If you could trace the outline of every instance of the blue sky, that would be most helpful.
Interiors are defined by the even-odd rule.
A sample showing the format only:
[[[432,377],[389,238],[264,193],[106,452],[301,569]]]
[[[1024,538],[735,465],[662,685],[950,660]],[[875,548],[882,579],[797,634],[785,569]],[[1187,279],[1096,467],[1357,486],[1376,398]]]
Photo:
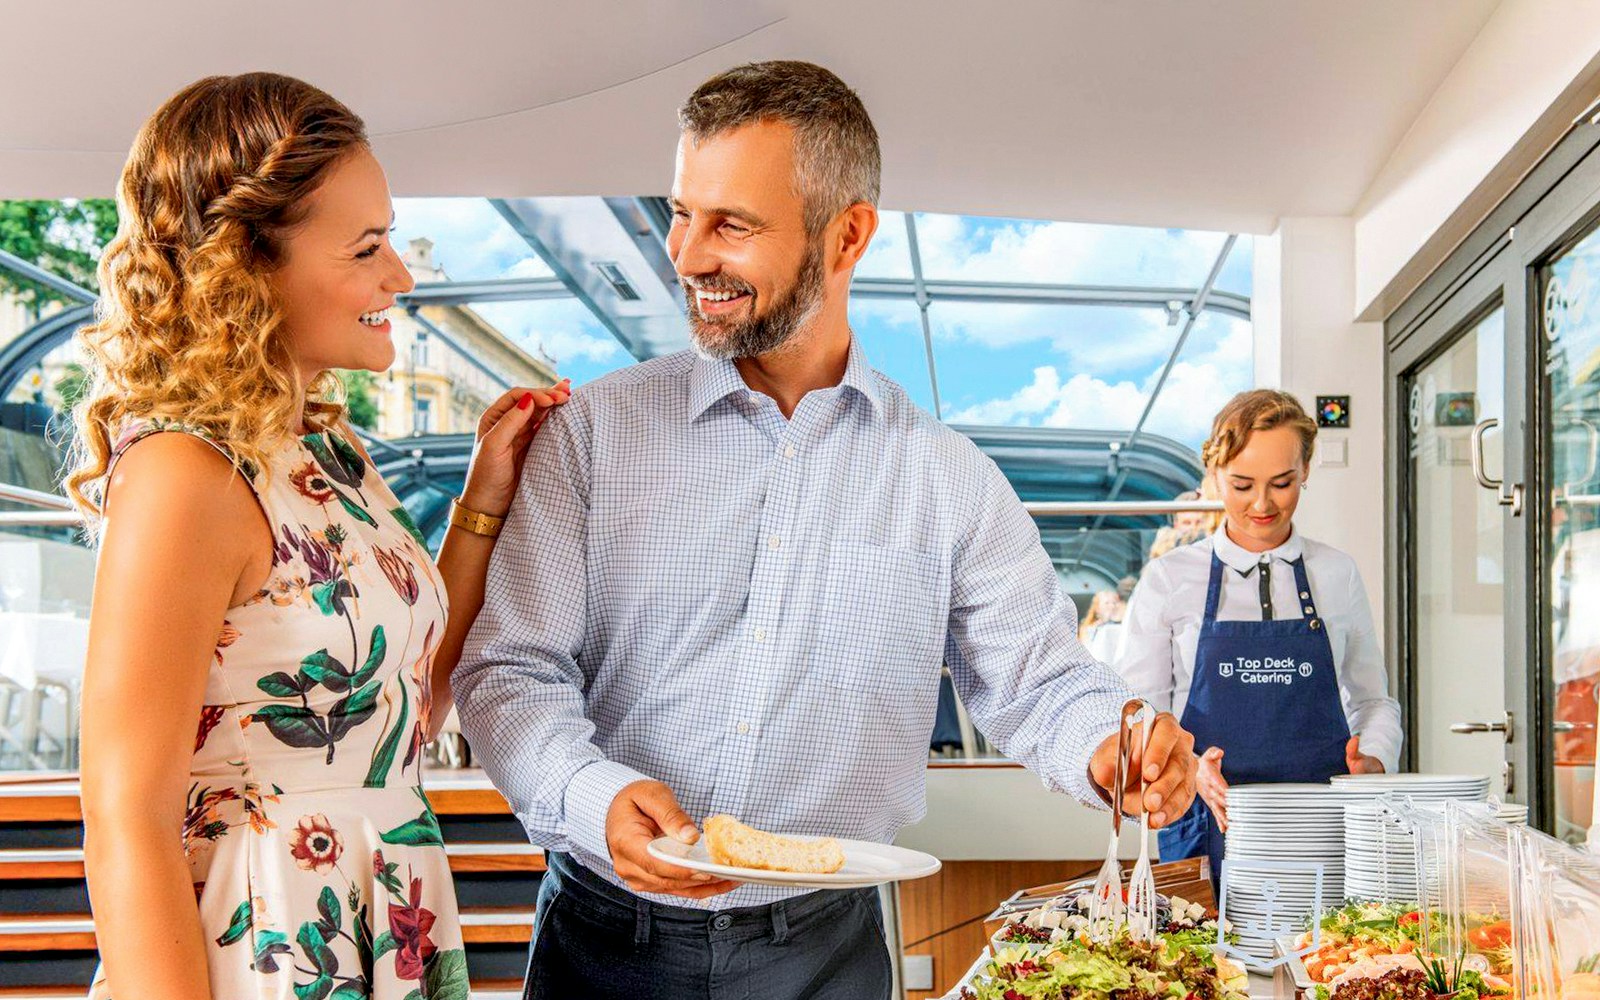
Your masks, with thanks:
[[[1169,325],[1164,310],[1079,306],[999,305],[935,302],[929,313],[944,416],[948,422],[1128,430],[1135,424],[1182,325]],[[918,239],[926,277],[998,281],[1195,287],[1203,281],[1226,237],[1220,233],[926,214],[917,214]],[[395,243],[402,251],[416,235],[433,239],[435,260],[453,280],[544,275],[550,272],[484,199],[397,199]],[[1197,448],[1222,402],[1252,382],[1250,323],[1208,311],[1196,325],[1146,427]],[[476,310],[534,353],[543,350],[577,385],[634,361],[576,300],[479,305]],[[861,300],[852,305],[852,324],[873,364],[903,386],[918,404],[932,410],[932,396],[918,312],[913,302]],[[878,234],[858,275],[911,277],[904,216],[885,211]],[[1251,242],[1246,236],[1236,242],[1217,284],[1222,289],[1246,295],[1251,293]]]

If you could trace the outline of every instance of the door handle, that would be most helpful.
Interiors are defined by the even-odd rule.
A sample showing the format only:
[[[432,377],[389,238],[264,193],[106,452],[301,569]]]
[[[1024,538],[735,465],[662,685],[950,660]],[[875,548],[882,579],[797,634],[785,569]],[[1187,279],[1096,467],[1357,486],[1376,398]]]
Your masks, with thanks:
[[[1512,516],[1522,516],[1525,489],[1521,483],[1513,484],[1507,489],[1503,480],[1493,479],[1486,474],[1483,450],[1483,437],[1488,430],[1500,426],[1499,418],[1487,418],[1474,425],[1471,434],[1469,451],[1474,477],[1480,486],[1496,493],[1499,505],[1511,507]]]
[[[1460,722],[1452,724],[1449,728],[1452,733],[1461,734],[1504,733],[1504,741],[1509,744],[1514,740],[1514,725],[1512,713],[1507,712],[1504,721],[1496,722]]]

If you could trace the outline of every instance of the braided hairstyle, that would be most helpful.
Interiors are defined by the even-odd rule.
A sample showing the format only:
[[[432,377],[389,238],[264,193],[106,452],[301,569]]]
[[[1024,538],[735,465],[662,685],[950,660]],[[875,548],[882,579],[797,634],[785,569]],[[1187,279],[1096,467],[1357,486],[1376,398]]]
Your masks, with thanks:
[[[243,468],[265,470],[298,418],[324,429],[344,415],[337,376],[325,372],[304,389],[304,412],[296,414],[297,378],[281,333],[281,317],[269,276],[282,263],[285,240],[306,215],[309,197],[343,158],[369,145],[363,121],[346,106],[311,84],[275,73],[249,73],[200,79],[168,99],[139,130],[122,173],[117,194],[119,228],[98,265],[101,291],[96,320],[76,338],[89,376],[88,390],[74,412],[76,431],[67,492],[97,532],[113,435],[128,418],[168,418],[200,427],[232,452]]]
[[[1276,389],[1255,389],[1236,394],[1218,413],[1214,419],[1211,435],[1202,445],[1201,458],[1208,472],[1218,470],[1233,460],[1245,447],[1252,433],[1287,425],[1299,435],[1304,467],[1309,469],[1318,432],[1316,424],[1293,395]]]

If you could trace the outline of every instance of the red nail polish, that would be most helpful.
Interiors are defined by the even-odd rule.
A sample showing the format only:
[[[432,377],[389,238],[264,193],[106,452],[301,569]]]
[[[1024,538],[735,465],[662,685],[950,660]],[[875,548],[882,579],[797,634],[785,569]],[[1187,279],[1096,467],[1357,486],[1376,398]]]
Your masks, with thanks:
[[[531,393],[525,393],[517,403],[518,408],[524,410],[528,409],[532,402],[533,398]]]

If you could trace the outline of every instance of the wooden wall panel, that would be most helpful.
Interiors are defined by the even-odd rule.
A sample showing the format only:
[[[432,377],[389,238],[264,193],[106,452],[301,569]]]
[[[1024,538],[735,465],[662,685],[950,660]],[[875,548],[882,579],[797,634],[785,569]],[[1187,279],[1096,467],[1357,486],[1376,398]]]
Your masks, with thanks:
[[[987,945],[982,920],[1017,889],[1092,875],[1102,862],[1065,860],[1061,861],[947,861],[939,873],[928,878],[899,885],[901,938],[906,955],[932,955],[935,991],[907,991],[907,1000],[927,1000],[949,991]]]

